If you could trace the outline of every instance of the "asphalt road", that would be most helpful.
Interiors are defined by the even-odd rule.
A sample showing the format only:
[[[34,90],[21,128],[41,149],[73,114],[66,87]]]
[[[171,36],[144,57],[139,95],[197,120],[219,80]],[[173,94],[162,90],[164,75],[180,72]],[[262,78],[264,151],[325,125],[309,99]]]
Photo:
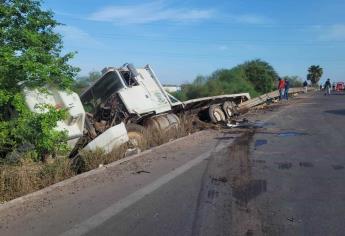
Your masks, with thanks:
[[[91,231],[88,235],[153,235],[311,235],[345,235],[345,229],[345,127],[345,96],[337,95],[326,97],[320,94],[310,97],[297,98],[296,104],[280,108],[264,120],[263,127],[256,130],[255,135],[250,131],[232,145],[218,152],[214,152],[207,163],[203,163],[193,168],[122,212],[112,217]]]
[[[23,210],[22,206],[4,211],[0,211],[0,220],[18,210],[18,215],[0,223],[0,235],[7,235],[180,235],[344,235],[345,227],[345,153],[345,95],[335,95],[326,97],[321,94],[310,96],[301,96],[288,103],[284,102],[256,115],[250,115],[251,119],[258,119],[259,128],[251,129],[223,131],[216,133],[203,133],[198,141],[184,140],[142,157],[141,162],[150,158],[149,164],[130,164],[121,171],[109,170],[104,177],[98,177],[83,183],[83,187],[65,194],[46,196],[50,201],[35,209]],[[234,139],[241,133],[241,138]]]
[[[267,184],[266,192],[257,197],[251,206],[260,213],[261,231],[267,235],[345,235],[345,149],[345,99],[344,92],[327,97],[320,93],[318,95],[300,100],[296,105],[288,107],[268,121],[266,128],[258,131],[253,140],[254,146],[250,157],[253,163],[252,174],[258,179],[264,180]]]

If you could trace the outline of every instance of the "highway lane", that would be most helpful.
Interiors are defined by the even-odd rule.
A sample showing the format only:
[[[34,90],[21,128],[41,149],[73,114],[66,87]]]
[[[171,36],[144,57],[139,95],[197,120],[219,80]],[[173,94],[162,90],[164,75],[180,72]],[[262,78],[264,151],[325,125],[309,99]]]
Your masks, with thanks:
[[[295,106],[291,106],[283,110],[279,115],[271,118],[269,127],[258,132],[254,137],[251,158],[254,164],[252,171],[256,178],[267,180],[267,192],[256,199],[252,206],[260,212],[262,231],[267,235],[345,235],[345,229],[345,169],[345,97],[343,92],[327,97],[320,93],[315,96],[301,99]]]
[[[88,235],[143,235],[344,235],[345,225],[345,169],[345,96],[341,95],[324,96],[319,92],[314,96],[302,96],[294,101],[295,104],[284,107],[261,117],[264,121],[263,126],[254,132],[249,131],[232,145],[212,155],[207,163],[202,163],[146,197],[122,212],[110,218],[104,223],[90,231]]]
[[[133,215],[142,219],[133,219],[133,225],[125,225],[119,221],[118,228],[122,225],[126,228],[130,229],[143,220],[161,219],[164,214],[158,215],[155,209],[159,206],[169,206],[175,211],[165,212],[168,220],[176,219],[169,227],[158,230],[157,234],[165,231],[172,232],[174,228],[188,232],[190,220],[195,218],[190,212],[194,211],[203,173],[209,160],[215,155],[230,145],[238,134],[224,133],[213,130],[206,130],[155,148],[119,165],[111,165],[103,167],[84,177],[77,177],[76,181],[60,184],[56,187],[33,197],[26,197],[14,202],[0,206],[0,235],[82,235],[96,228],[101,227],[109,220],[128,211],[134,206],[144,204],[142,207],[155,211],[153,217],[137,212]],[[125,231],[110,231],[103,234],[110,235],[121,235],[128,233]],[[148,197],[152,201],[156,195],[160,199],[166,197],[166,201],[146,202]],[[170,188],[169,196],[172,200],[163,192]],[[167,217],[172,214],[171,218]]]
[[[256,129],[229,130],[207,133],[197,141],[189,139],[170,145],[123,166],[121,172],[110,167],[104,175],[83,182],[81,187],[75,183],[77,189],[73,195],[69,194],[75,188],[60,191],[67,193],[56,196],[46,196],[52,203],[41,206],[38,210],[22,210],[18,217],[1,224],[0,235],[193,235],[344,235],[345,207],[345,154],[345,95],[333,95],[328,98],[317,92],[314,96],[302,95],[288,103],[284,102],[266,110],[247,116],[253,120],[258,120],[261,127]],[[10,212],[0,212],[0,219]]]

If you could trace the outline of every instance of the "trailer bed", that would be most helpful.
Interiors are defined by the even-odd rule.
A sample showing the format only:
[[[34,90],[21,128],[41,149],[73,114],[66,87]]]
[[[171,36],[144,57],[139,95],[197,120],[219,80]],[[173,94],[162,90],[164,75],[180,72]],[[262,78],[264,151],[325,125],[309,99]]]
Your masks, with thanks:
[[[172,106],[175,111],[181,111],[183,110],[188,111],[198,109],[198,110],[207,108],[211,105],[216,104],[221,104],[225,102],[226,101],[232,101],[236,103],[237,105],[247,101],[251,98],[249,93],[240,93],[238,94],[233,94],[214,96],[200,98],[184,101],[186,102],[180,102],[172,103]]]

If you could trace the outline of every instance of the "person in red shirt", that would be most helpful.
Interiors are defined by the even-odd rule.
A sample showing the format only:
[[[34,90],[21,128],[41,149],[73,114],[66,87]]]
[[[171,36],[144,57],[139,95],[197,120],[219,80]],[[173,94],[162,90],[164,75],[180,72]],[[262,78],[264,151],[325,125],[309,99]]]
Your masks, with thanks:
[[[279,79],[278,89],[279,91],[279,100],[282,100],[284,96],[285,85],[285,81],[280,78]]]

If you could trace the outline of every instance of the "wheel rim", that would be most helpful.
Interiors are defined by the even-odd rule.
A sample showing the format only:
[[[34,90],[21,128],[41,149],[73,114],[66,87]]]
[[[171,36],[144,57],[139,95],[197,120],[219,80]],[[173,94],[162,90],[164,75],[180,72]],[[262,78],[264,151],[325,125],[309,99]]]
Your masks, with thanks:
[[[214,113],[214,117],[215,117],[217,121],[221,121],[222,119],[222,117],[220,113],[216,111]]]
[[[143,142],[143,135],[141,133],[135,132],[128,132],[128,135],[129,141],[128,141],[130,148],[140,148],[140,147]]]
[[[226,110],[228,116],[231,117],[232,116],[232,112],[230,108],[228,107]]]

